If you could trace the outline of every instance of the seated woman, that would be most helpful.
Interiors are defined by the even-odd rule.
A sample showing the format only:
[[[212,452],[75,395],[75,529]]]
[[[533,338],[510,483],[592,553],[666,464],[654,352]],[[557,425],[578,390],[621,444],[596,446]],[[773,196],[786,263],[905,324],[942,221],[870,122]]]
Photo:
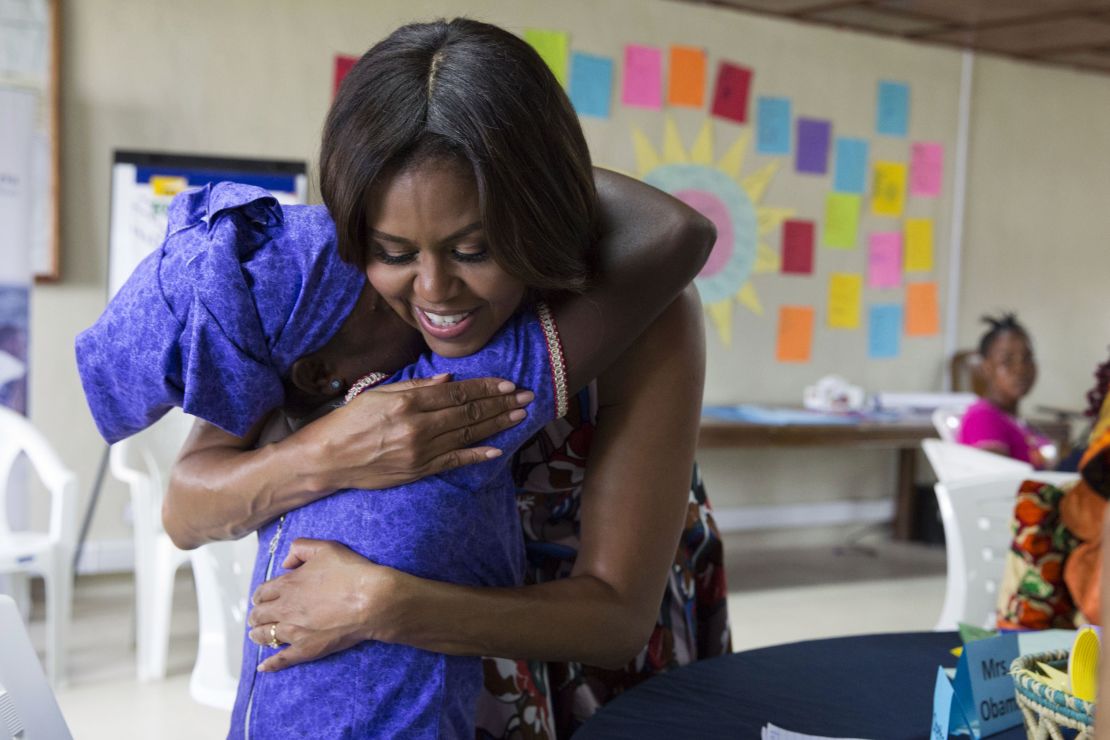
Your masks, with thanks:
[[[1037,370],[1029,335],[1013,314],[1007,313],[998,318],[984,317],[990,328],[979,341],[979,353],[982,359],[978,369],[986,383],[986,391],[982,398],[969,407],[962,418],[957,439],[961,443],[1030,463],[1037,469],[1044,469],[1053,462],[1042,451],[1050,441],[1033,430],[1020,419],[1018,407],[1020,400],[1030,392],[1036,380]]]
[[[480,368],[501,367],[537,392],[527,422],[497,437],[509,451],[568,404],[567,389],[584,383],[656,314],[682,284],[678,277],[668,291],[643,290],[642,275],[595,274],[597,284],[580,298],[559,297],[555,289],[577,289],[589,275],[584,251],[594,228],[587,156],[576,125],[509,127],[519,151],[497,151],[499,139],[488,134],[511,117],[495,110],[495,121],[477,128],[486,140],[463,146],[423,122],[414,129],[384,119],[357,121],[365,136],[356,144],[381,155],[345,158],[363,162],[360,222],[375,242],[368,271],[389,303],[440,353],[412,373],[482,374]],[[260,553],[255,585],[283,560],[297,534],[339,540],[363,555],[426,577],[445,576],[467,585],[512,585],[520,582],[520,537],[511,488],[500,473],[504,463],[493,456],[485,463],[447,473],[415,491],[341,491],[303,506],[263,530],[270,551]],[[473,726],[474,660],[451,659],[376,639],[280,674],[254,674],[262,653],[247,650],[235,727],[265,736],[338,734],[342,731],[463,735]],[[546,190],[547,200],[582,211],[554,209],[546,225],[567,238],[549,242],[495,207],[499,200],[512,201],[508,183],[496,181],[488,168],[490,161],[511,162],[520,155],[535,157],[540,171],[565,192]],[[207,359],[212,371],[230,356],[237,372],[278,354],[266,343],[227,343],[227,321],[211,322],[211,304],[191,308],[180,345],[190,364],[181,375],[186,400]],[[234,225],[230,241],[249,257],[258,234],[280,229],[254,203],[240,214],[209,206],[206,228],[217,234]],[[412,79],[388,74],[390,64],[413,59],[397,53],[396,44],[442,37],[445,23],[400,31],[359,62],[379,75],[378,83],[407,85]],[[500,45],[519,57],[526,45],[507,34],[477,24],[453,23],[457,38],[482,42],[468,49],[478,83],[498,66],[483,62],[480,52]],[[554,82],[538,57],[521,65],[524,73],[550,88]],[[524,296],[548,290],[558,299],[552,312]],[[524,130],[556,139],[541,150],[529,150]],[[234,408],[237,388],[253,379],[247,373],[225,376]],[[415,80],[430,95],[437,82],[437,60],[432,58],[431,72]],[[420,95],[364,95],[363,100],[420,100]],[[247,312],[219,318],[250,322],[258,319]],[[269,625],[269,645],[281,639],[277,623]],[[559,115],[574,117],[560,92]],[[451,74],[450,59],[438,65],[440,78]],[[561,345],[555,324],[569,328]],[[277,322],[278,334],[300,329]],[[516,92],[528,86],[515,78],[509,86]],[[527,171],[520,162],[506,165],[511,172]],[[498,158],[476,157],[488,146]],[[401,105],[395,114],[413,120]],[[342,250],[347,222],[339,229]],[[513,195],[534,196],[526,187]],[[353,242],[367,250],[366,238]],[[711,238],[699,250],[703,259]],[[211,391],[211,379],[198,384]]]

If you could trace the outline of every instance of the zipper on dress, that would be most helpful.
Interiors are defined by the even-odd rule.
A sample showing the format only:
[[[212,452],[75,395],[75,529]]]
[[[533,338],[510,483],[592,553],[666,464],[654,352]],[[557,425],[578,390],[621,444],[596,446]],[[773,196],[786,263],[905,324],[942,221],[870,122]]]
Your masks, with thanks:
[[[275,554],[281,535],[286,515],[282,514],[278,521],[277,527],[268,545],[268,560],[265,577],[266,582],[271,578]],[[245,714],[244,725],[244,740],[250,740],[250,724],[255,682],[257,676],[251,678],[251,690]],[[261,660],[263,646],[258,645],[256,656],[256,669]]]

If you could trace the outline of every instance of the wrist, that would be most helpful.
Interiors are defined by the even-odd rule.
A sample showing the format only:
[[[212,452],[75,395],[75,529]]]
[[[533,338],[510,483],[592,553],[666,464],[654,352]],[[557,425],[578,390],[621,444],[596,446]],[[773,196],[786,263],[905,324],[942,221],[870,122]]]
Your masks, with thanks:
[[[412,604],[418,579],[389,567],[368,563],[365,568],[358,591],[360,601],[359,608],[362,639],[391,643],[405,642],[403,626],[408,623],[405,615],[413,613]]]

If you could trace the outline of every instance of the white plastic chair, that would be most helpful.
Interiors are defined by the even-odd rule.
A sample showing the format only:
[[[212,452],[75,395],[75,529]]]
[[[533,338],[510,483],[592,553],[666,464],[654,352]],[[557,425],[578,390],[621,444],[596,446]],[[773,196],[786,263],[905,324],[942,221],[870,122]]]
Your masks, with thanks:
[[[1077,478],[1074,474],[1019,471],[965,478],[945,483],[936,483],[935,490],[945,535],[947,561],[945,598],[935,630],[955,630],[959,622],[988,627],[994,627],[998,587],[1003,575],[1005,561],[1012,539],[1010,525],[1019,488],[1023,480],[1036,480],[1061,486]]]
[[[0,573],[40,576],[44,579],[46,599],[47,641],[47,674],[55,687],[65,684],[65,657],[72,609],[73,571],[72,560],[77,538],[77,478],[64,464],[39,431],[24,417],[4,407],[0,407]],[[9,478],[14,462],[24,454],[51,496],[48,531],[11,531],[6,515],[8,508]]]
[[[948,483],[967,478],[996,474],[1032,474],[1034,467],[1028,463],[984,450],[950,441],[927,439],[922,441],[922,448],[939,482]]]
[[[147,681],[165,678],[174,583],[177,569],[189,560],[189,553],[176,547],[162,528],[161,508],[169,470],[192,425],[190,418],[175,408],[150,428],[111,447],[110,464],[113,475],[129,486],[132,516],[135,563],[136,621],[136,655],[138,680]]]
[[[943,406],[935,409],[932,414],[932,422],[941,440],[953,443],[957,442],[957,437],[962,417],[966,410],[966,406]]]
[[[197,594],[199,621],[199,641],[197,657],[190,681],[190,692],[194,700],[206,705],[229,710],[233,707],[240,673],[251,572],[257,551],[257,536],[253,534],[237,541],[210,543],[191,552],[192,564]]]

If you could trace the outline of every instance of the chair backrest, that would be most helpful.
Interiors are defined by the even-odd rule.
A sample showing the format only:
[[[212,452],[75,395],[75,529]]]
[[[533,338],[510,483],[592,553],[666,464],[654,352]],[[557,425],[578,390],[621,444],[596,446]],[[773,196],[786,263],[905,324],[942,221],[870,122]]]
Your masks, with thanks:
[[[1012,537],[1010,526],[1019,487],[1024,480],[1037,480],[1060,486],[1076,479],[1074,474],[1017,471],[970,477],[955,481],[936,483],[935,490],[946,539],[947,573],[945,600],[936,630],[952,630],[959,622],[994,627],[997,595]]]
[[[0,538],[12,532],[7,519],[9,486],[8,482],[15,462],[21,455],[25,455],[38,476],[50,493],[52,499],[49,528],[49,535],[52,541],[69,548],[75,547],[77,535],[77,505],[76,476],[63,462],[41,433],[24,417],[5,407],[0,406]]]
[[[961,420],[965,409],[945,406],[934,410],[931,417],[934,427],[940,439],[946,442],[956,442]]]
[[[49,685],[27,634],[16,604],[11,597],[0,595],[0,737],[68,739],[72,737]]]
[[[982,359],[977,350],[963,350],[957,352],[952,356],[949,366],[951,390],[956,391],[973,392],[981,396],[986,390],[986,382],[979,370]]]
[[[922,448],[934,471],[938,481],[945,483],[992,474],[1033,474],[1033,466],[1028,463],[959,443],[932,439],[922,440]]]
[[[131,503],[136,531],[141,527],[147,531],[157,533],[162,532],[161,510],[164,493],[171,469],[192,425],[192,418],[175,407],[149,428],[112,446],[110,456],[111,473],[117,478],[128,485],[131,495]]]

